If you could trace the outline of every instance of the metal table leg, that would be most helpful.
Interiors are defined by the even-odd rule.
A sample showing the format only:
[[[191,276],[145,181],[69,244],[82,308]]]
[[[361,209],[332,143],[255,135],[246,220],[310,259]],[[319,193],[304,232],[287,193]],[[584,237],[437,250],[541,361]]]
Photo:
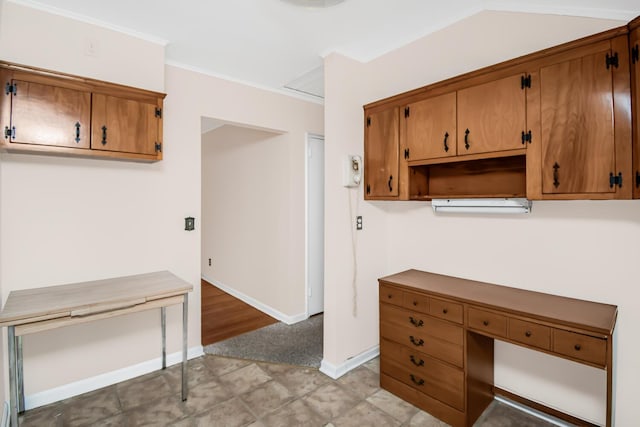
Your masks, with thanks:
[[[23,361],[23,336],[16,336],[17,348],[17,376],[16,378],[17,382],[18,402],[18,412],[22,414],[25,410],[24,393]]]
[[[188,295],[189,294],[185,293],[183,303],[183,337],[182,360],[182,400],[187,401],[188,391],[187,361],[187,351],[188,341],[187,337],[188,331]]]
[[[161,316],[162,350],[162,370],[166,369],[166,307],[161,307]]]
[[[9,366],[10,404],[10,423],[11,427],[18,427],[18,421],[17,376],[17,357],[15,331],[15,326],[8,326],[8,344]]]

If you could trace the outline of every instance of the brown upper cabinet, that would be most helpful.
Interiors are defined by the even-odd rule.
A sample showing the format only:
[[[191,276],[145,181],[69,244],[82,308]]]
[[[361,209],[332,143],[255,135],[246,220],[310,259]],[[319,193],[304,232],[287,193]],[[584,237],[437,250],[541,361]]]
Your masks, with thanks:
[[[408,105],[403,109],[404,114],[402,138],[406,146],[401,157],[407,160],[421,160],[455,156],[457,154],[456,141],[457,136],[456,129],[456,92],[452,92],[422,100]]]
[[[162,106],[164,94],[12,64],[0,63],[0,75],[5,94],[0,103],[0,117],[3,135],[0,139],[0,147],[3,151],[85,157],[94,157],[141,161],[156,161],[162,159]]]
[[[372,112],[365,117],[365,165],[368,165],[364,172],[365,197],[372,199],[397,199],[399,195],[399,126],[398,107]]]
[[[518,74],[462,89],[457,92],[457,120],[459,128],[457,139],[458,155],[465,155],[519,149],[523,147],[522,135],[526,132],[525,76]]]
[[[631,92],[632,96],[633,128],[633,198],[640,198],[640,17],[632,21],[629,25],[630,30],[629,39],[631,70]]]
[[[404,121],[400,126],[398,199],[427,200],[434,198],[486,197],[526,197],[533,200],[548,199],[631,199],[637,181],[640,187],[640,160],[637,124],[640,120],[638,105],[639,72],[633,49],[639,42],[640,23],[637,18],[632,32],[625,26],[551,48],[366,105],[364,114],[398,108]],[[376,164],[367,164],[368,150],[391,153],[396,140],[381,138],[374,140],[365,132],[365,172],[371,181],[381,171]],[[632,176],[632,151],[631,84],[630,61],[633,65],[634,131],[635,150]],[[384,149],[376,144],[388,144]],[[640,188],[634,194],[640,196]]]

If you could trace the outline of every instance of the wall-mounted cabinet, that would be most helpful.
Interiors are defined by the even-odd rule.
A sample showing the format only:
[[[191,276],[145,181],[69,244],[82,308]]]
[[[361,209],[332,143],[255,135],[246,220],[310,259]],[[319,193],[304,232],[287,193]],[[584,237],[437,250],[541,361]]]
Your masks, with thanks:
[[[629,38],[630,57],[631,69],[631,85],[633,121],[633,181],[634,185],[633,198],[640,198],[640,16],[629,24],[630,31]]]
[[[397,106],[387,109],[368,113],[365,118],[365,163],[366,167],[364,173],[365,196],[369,199],[397,199],[399,195],[399,119]]]
[[[0,62],[0,75],[4,92],[0,105],[0,117],[3,134],[0,140],[0,147],[3,151],[85,157],[95,157],[142,161],[156,161],[162,159],[162,114],[163,94],[103,82]]]
[[[398,108],[400,113],[399,199],[428,200],[435,198],[492,197],[525,197],[533,199],[630,199],[635,181],[631,176],[632,152],[628,28],[621,27],[441,82],[365,106],[365,114]],[[365,155],[379,143],[387,144],[385,150],[393,150],[395,139],[370,139],[370,134],[365,131]],[[365,171],[372,181],[379,169],[376,163],[368,165],[365,160]],[[640,170],[640,158],[636,157],[636,169]],[[636,71],[634,85],[638,86]]]

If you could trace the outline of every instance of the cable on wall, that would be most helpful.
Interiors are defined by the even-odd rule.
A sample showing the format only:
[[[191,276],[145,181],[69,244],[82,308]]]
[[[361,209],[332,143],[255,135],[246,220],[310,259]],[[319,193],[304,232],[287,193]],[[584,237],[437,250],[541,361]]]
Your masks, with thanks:
[[[353,204],[352,199],[354,193],[356,198],[356,205],[355,207],[356,215],[359,211],[359,194],[360,184],[356,187],[351,187],[347,193],[348,194],[349,208],[349,222],[351,234],[351,243],[353,267],[352,280],[352,289],[353,293],[352,308],[352,313],[353,317],[357,317],[358,307],[358,302],[357,279],[358,274],[357,253],[357,234],[354,222],[355,216],[353,210]]]

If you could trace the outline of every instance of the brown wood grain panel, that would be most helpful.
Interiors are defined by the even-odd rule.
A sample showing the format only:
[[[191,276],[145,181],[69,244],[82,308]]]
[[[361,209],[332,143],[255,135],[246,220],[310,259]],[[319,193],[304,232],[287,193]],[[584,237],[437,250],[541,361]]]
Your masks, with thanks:
[[[405,128],[406,144],[409,151],[409,160],[416,160],[437,158],[454,156],[457,154],[456,145],[456,92],[446,94],[427,99],[408,105],[408,116],[403,114],[403,124]],[[401,107],[401,114],[405,111]]]
[[[540,75],[538,71],[533,71],[530,73],[531,79],[531,87],[527,89],[526,93],[527,111],[527,128],[531,133],[531,140],[527,143],[526,164],[526,197],[531,200],[538,200],[542,199],[542,153],[540,112]]]
[[[611,56],[613,52],[609,49],[576,59],[564,61],[540,69],[541,87],[542,177],[543,193],[614,193],[616,188],[609,185],[610,172],[616,174],[613,106],[612,67],[607,67],[605,62],[607,55]]]
[[[15,138],[10,139],[11,143],[18,143],[63,146],[77,148],[89,148],[90,111],[91,93],[57,86],[45,85],[25,80],[12,79],[11,83],[16,86],[16,94],[10,95],[11,101],[11,127],[15,129]],[[79,124],[79,133],[76,135],[76,124]]]
[[[462,327],[435,318],[422,313],[394,307],[383,303],[380,308],[380,318],[381,322],[387,322],[405,328],[407,334],[419,333],[458,345],[463,345],[463,331]]]
[[[469,307],[468,312],[468,327],[494,336],[503,337],[507,337],[507,317],[501,314],[478,309],[473,307]]]
[[[399,194],[399,126],[398,107],[375,113],[365,112],[365,147],[364,174],[365,198],[397,198]]]
[[[380,331],[381,337],[424,353],[451,364],[459,367],[463,367],[463,346],[455,344],[432,337],[423,330],[410,332],[408,329],[391,323],[381,322],[380,327]]]
[[[380,302],[382,302],[399,306],[403,306],[403,299],[404,291],[396,287],[391,286],[387,285],[381,285],[379,289],[379,298]]]
[[[632,61],[631,68],[631,81],[632,123],[633,135],[632,133],[633,143],[633,174],[632,178],[634,182],[633,199],[640,198],[640,185],[636,184],[636,176],[640,177],[640,59]],[[638,51],[640,56],[640,27],[635,27],[629,35],[629,47]]]
[[[570,357],[574,359],[587,361],[603,367],[606,366],[607,340],[585,335],[558,329],[553,329],[553,351]]]
[[[547,350],[551,350],[551,328],[547,326],[512,318],[510,318],[508,325],[509,329],[508,334],[509,339],[522,343],[526,345]]]
[[[612,38],[612,51],[618,54],[618,67],[613,67],[613,86],[615,151],[616,165],[615,172],[623,177],[623,186],[615,186],[615,199],[632,199],[635,180],[632,170],[632,128],[631,95],[629,41],[627,37]],[[625,177],[629,177],[628,181]]]
[[[522,132],[526,130],[525,122],[526,116],[525,91],[521,84],[522,74],[511,76],[457,91],[457,120],[458,124],[457,141],[457,149],[458,155],[500,151],[522,148]]]
[[[155,104],[141,102],[134,100],[99,94],[94,94],[93,96],[91,148],[97,150],[151,154],[155,154],[155,144],[158,140],[158,120],[155,116]],[[107,127],[105,132],[102,128]],[[106,139],[103,138],[106,132]]]
[[[408,309],[423,313],[429,313],[429,298],[425,295],[413,292],[404,292],[403,306]]]
[[[201,333],[202,345],[207,345],[220,341],[276,323],[277,320],[219,289],[205,280],[201,280],[201,302],[202,306],[201,317]]]
[[[461,324],[463,323],[463,305],[446,300],[432,298],[431,301],[429,313],[430,314],[435,317]]]
[[[491,402],[493,398],[494,364],[494,340],[489,337],[483,336],[467,331],[466,336],[466,356],[465,365],[467,368],[467,382],[466,386],[467,402],[467,425],[471,426]]]

